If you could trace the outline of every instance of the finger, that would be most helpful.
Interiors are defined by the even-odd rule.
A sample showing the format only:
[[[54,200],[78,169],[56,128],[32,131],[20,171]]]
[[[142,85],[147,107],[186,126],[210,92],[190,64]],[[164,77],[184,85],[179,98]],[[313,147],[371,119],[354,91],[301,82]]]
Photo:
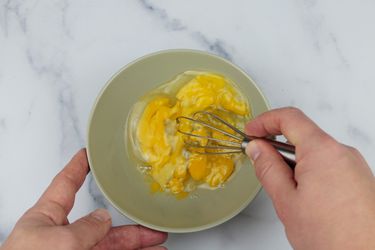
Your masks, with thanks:
[[[153,246],[155,247],[149,247],[143,248],[140,250],[167,250],[167,248],[163,246]]]
[[[89,168],[85,149],[81,149],[71,160],[59,174],[54,178],[52,182],[36,204],[31,210],[39,211],[50,218],[55,225],[60,225],[68,223],[66,218],[72,208],[74,203],[75,195],[83,183],[88,172]]]
[[[155,246],[159,245],[165,242],[167,238],[167,233],[157,231],[150,229],[137,225],[129,225],[125,226],[116,227],[112,228],[106,237],[96,246],[95,250],[114,249],[136,249],[148,247]]]
[[[249,143],[246,149],[246,154],[253,160],[256,173],[257,177],[270,197],[274,203],[276,207],[279,207],[289,203],[289,199],[292,198],[296,189],[296,183],[293,176],[293,172],[285,162],[279,153],[268,143],[264,141],[260,140],[254,140]]]
[[[109,213],[104,209],[98,209],[90,214],[78,220],[71,224],[66,226],[67,229],[71,231],[73,235],[78,238],[78,241],[83,249],[90,249],[93,247],[105,237],[110,230],[111,226],[111,217]]]
[[[246,125],[246,132],[250,135],[260,137],[283,134],[290,142],[302,151],[309,147],[313,147],[319,144],[320,140],[329,136],[321,129],[301,111],[295,108],[281,108],[279,109],[275,109],[264,113],[260,115]]]

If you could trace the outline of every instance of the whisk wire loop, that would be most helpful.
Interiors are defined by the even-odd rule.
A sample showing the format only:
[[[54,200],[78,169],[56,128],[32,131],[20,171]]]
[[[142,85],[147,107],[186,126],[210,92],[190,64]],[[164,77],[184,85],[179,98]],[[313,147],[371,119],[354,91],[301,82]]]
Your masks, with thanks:
[[[180,116],[176,118],[177,124],[180,124],[182,119],[185,119],[190,121],[194,123],[197,123],[204,126],[223,134],[237,140],[242,141],[242,138],[241,138],[223,130],[216,127],[203,121],[198,119],[194,119],[189,117],[184,116]],[[191,136],[203,138],[204,136],[189,134]],[[181,131],[178,127],[178,132],[185,134],[189,133],[187,132]],[[214,139],[212,140],[216,139],[211,137],[206,137],[206,139]],[[226,121],[225,123],[227,124]],[[196,112],[195,114],[197,114]]]
[[[199,144],[199,141],[194,142],[194,140],[189,141],[185,140],[185,144],[188,148],[203,149],[195,152],[201,154],[227,154],[244,153],[247,145],[250,141],[256,139],[265,141],[271,144],[281,155],[289,166],[290,166],[293,170],[296,164],[295,157],[295,148],[293,145],[267,138],[260,138],[246,135],[245,133],[240,130],[217,115],[207,111],[199,111],[194,114],[193,118],[182,116],[176,118],[177,126],[177,131],[191,138],[197,138],[207,140],[206,145]],[[218,132],[228,137],[228,140],[220,138],[214,138],[214,136],[209,136],[196,134],[192,131],[187,132],[180,129],[180,126],[183,120],[189,121],[193,124],[199,124],[214,131]],[[236,134],[231,133],[225,130],[212,125],[198,117],[200,115],[205,115],[212,119],[229,128]]]
[[[242,138],[248,138],[248,135],[247,135],[243,132],[231,124],[224,120],[218,116],[212,113],[205,111],[199,111],[194,114],[194,117],[199,114],[203,114],[211,117],[215,119],[231,129],[235,132],[244,137],[239,139],[242,140],[244,139]],[[219,129],[221,133],[222,132],[226,132],[224,131]]]

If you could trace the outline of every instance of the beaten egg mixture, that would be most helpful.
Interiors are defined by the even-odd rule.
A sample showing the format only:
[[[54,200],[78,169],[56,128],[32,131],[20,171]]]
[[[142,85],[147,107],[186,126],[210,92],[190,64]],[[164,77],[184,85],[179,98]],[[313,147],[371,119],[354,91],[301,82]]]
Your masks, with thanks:
[[[238,156],[230,155],[204,155],[197,152],[187,150],[184,144],[185,136],[177,132],[176,123],[176,118],[180,116],[192,117],[198,111],[209,111],[217,114],[234,125],[239,126],[238,121],[244,121],[250,118],[250,109],[248,103],[229,80],[219,75],[211,73],[190,71],[184,73],[183,77],[178,78],[179,80],[163,85],[149,95],[146,103],[144,103],[143,111],[138,118],[135,134],[135,141],[143,161],[147,166],[147,172],[153,179],[151,186],[152,191],[166,191],[178,196],[183,197],[198,186],[204,186],[214,188],[221,186],[233,173]],[[210,133],[203,128],[194,132],[203,135]],[[190,124],[184,124],[184,129],[192,129]],[[185,82],[180,80],[185,78]]]

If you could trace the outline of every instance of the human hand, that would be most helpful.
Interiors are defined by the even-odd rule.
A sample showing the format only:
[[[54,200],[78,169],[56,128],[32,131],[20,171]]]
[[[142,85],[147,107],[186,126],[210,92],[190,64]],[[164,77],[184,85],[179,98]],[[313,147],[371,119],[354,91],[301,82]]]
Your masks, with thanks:
[[[55,177],[50,185],[35,205],[26,212],[19,220],[1,249],[5,250],[16,249],[28,250],[29,249],[47,250],[51,249],[78,250],[86,249],[105,250],[119,249],[123,250],[134,249],[160,250],[165,248],[157,245],[162,244],[167,239],[167,234],[136,225],[111,227],[111,218],[109,213],[104,209],[99,209],[80,219],[70,224],[67,217],[73,206],[76,193],[82,185],[89,170],[86,154],[86,151],[83,149],[78,152],[61,172]]]
[[[294,172],[289,168],[274,148],[262,140],[257,140],[250,142],[246,150],[248,155],[253,159],[257,176],[264,188],[271,198],[278,216],[284,225],[288,239],[295,249],[341,249],[375,249],[375,179],[367,163],[357,150],[339,143],[323,131],[299,110],[294,108],[283,108],[267,112],[257,117],[247,125],[246,132],[250,135],[261,137],[271,135],[283,134],[289,142],[296,146],[296,166]]]

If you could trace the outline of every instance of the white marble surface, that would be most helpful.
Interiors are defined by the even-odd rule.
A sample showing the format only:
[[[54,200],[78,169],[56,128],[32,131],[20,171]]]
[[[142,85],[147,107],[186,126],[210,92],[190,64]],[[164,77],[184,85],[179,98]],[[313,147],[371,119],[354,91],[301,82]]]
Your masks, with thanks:
[[[257,82],[268,98],[273,107],[293,105],[302,109],[326,130],[343,142],[357,147],[365,156],[375,171],[374,139],[375,75],[374,65],[375,53],[375,2],[370,0],[353,1],[325,0],[250,0],[222,1],[124,0],[0,0],[0,243],[6,237],[19,216],[34,203],[53,177],[62,167],[76,150],[84,146],[88,115],[95,97],[108,78],[123,65],[142,55],[162,49],[175,48],[191,48],[209,51],[225,57],[244,68]],[[281,225],[276,216],[269,198],[262,192],[250,206],[229,222],[210,230],[193,234],[171,235],[166,245],[171,249],[290,249]],[[108,206],[114,217],[115,224],[130,223],[107,204],[90,176],[79,193],[70,220],[75,219],[102,205]]]

